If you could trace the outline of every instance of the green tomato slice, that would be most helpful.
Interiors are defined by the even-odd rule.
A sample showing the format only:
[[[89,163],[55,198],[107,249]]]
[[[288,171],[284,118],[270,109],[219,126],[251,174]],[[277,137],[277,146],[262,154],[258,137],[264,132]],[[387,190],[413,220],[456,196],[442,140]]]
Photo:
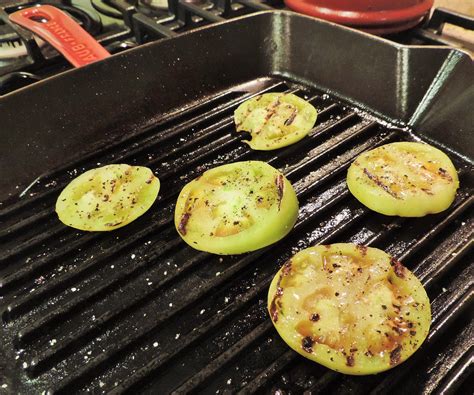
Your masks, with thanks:
[[[195,249],[223,255],[243,253],[256,250],[276,242],[289,233],[296,221],[298,213],[298,201],[292,185],[279,171],[264,162],[256,161],[246,161],[220,166],[207,171],[184,187],[178,197],[175,213],[175,226],[183,240]]]
[[[291,258],[278,272],[271,283],[268,296],[268,309],[273,323],[283,340],[294,350],[305,357],[338,372],[355,375],[374,374],[387,370],[405,361],[420,347],[428,334],[431,320],[431,308],[427,294],[419,280],[399,262],[381,250],[347,243],[328,245],[320,245],[301,251]]]
[[[300,140],[308,134],[315,123],[317,116],[317,111],[311,104],[299,97],[293,94],[273,93],[267,93],[255,97],[244,102],[237,108],[234,115],[237,132],[246,131],[250,133],[252,137],[250,141],[244,140],[253,150],[272,150],[287,146]]]
[[[87,231],[110,231],[124,226],[133,221],[147,211],[157,198],[160,187],[160,183],[149,168],[138,166],[131,166],[124,164],[113,164],[90,170],[82,174],[69,183],[58,197],[56,204],[56,211],[61,222],[74,228]]]
[[[454,200],[459,183],[456,169],[448,156],[438,149],[427,144],[411,142],[398,142],[382,146],[362,154],[353,162],[348,171],[347,178],[347,184],[350,191],[362,204],[379,213],[392,216],[413,217],[420,217],[432,213],[438,213],[448,208]]]

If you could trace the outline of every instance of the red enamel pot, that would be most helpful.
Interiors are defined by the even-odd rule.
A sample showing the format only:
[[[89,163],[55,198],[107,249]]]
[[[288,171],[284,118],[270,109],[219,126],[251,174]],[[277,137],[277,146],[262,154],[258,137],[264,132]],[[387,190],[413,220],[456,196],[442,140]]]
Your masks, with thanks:
[[[285,0],[286,5],[293,10],[298,12],[345,25],[357,28],[375,34],[384,34],[393,33],[408,29],[419,24],[428,13],[433,5],[434,0],[325,0]]]

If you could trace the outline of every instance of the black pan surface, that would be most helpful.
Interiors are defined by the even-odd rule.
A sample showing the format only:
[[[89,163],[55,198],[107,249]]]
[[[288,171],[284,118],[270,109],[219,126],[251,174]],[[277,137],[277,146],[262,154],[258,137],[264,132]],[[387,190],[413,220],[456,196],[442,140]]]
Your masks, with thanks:
[[[404,393],[469,391],[473,325],[468,312],[472,307],[472,144],[472,76],[472,62],[464,53],[444,48],[403,47],[355,31],[291,13],[273,12],[242,18],[123,53],[99,63],[55,77],[0,98],[2,178],[0,285],[2,321],[0,356],[0,388],[7,393],[165,393],[282,392],[297,393]],[[425,283],[433,308],[433,325],[428,341],[410,360],[387,373],[365,377],[343,376],[306,360],[287,348],[275,332],[266,312],[266,291],[275,272],[292,253],[314,244],[350,241],[380,247],[404,262]],[[173,204],[183,184],[216,165],[247,159],[265,160],[284,172],[296,188],[301,208],[297,224],[288,237],[270,248],[239,256],[220,257],[195,251],[184,244],[172,226]],[[450,155],[459,171],[461,187],[454,205],[446,212],[417,219],[390,218],[371,212],[351,197],[345,184],[345,170],[358,153],[387,142],[421,140],[442,148]],[[54,203],[61,188],[77,175],[99,164],[116,163],[148,165],[163,181],[160,197],[148,213],[130,225],[111,233],[84,233],[63,226],[54,215]],[[235,133],[232,115],[238,104],[257,93],[288,90],[308,99],[319,109],[318,121],[309,136],[296,144],[274,152],[252,152]]]

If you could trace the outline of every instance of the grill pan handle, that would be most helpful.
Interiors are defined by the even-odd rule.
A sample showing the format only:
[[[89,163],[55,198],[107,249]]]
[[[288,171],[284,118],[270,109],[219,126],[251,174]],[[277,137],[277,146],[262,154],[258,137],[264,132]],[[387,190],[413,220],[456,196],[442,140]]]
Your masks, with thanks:
[[[10,20],[36,34],[55,48],[75,67],[80,67],[106,58],[110,56],[109,52],[103,47],[87,32],[69,16],[58,8],[48,5],[41,5],[33,7],[19,10],[9,15]]]

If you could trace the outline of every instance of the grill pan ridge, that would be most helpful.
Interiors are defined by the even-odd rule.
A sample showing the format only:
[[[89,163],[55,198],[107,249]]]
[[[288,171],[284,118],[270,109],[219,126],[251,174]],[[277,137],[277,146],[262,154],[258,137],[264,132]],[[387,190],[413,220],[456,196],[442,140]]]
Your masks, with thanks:
[[[103,63],[68,73],[1,99],[2,138],[5,133],[12,150],[22,140],[33,146],[49,141],[47,163],[37,169],[44,175],[21,197],[6,198],[0,209],[2,254],[0,261],[0,289],[2,322],[0,361],[1,392],[14,393],[146,393],[288,392],[335,393],[467,393],[472,377],[473,324],[467,312],[472,311],[473,180],[469,146],[459,148],[460,142],[472,139],[466,103],[473,91],[455,91],[459,81],[473,76],[465,57],[450,50],[397,47],[341,27],[278,11],[240,19],[129,52]],[[266,311],[266,293],[273,274],[294,252],[315,244],[347,241],[365,244],[386,250],[415,272],[427,288],[433,311],[432,329],[424,346],[408,361],[388,372],[368,377],[343,376],[308,361],[287,348],[276,333]],[[181,241],[171,221],[176,197],[183,185],[207,169],[220,164],[246,159],[263,160],[282,170],[295,187],[300,203],[300,213],[294,230],[278,244],[249,254],[221,257],[192,250]],[[352,197],[345,186],[345,170],[359,153],[390,141],[430,141],[448,152],[459,171],[461,187],[453,206],[443,213],[416,219],[388,217],[371,212]],[[111,233],[83,233],[59,224],[53,210],[56,196],[68,181],[89,168],[113,162],[149,166],[161,179],[163,188],[151,211],[131,224]],[[295,144],[274,152],[251,151],[234,131],[232,114],[240,102],[262,92],[292,92],[310,101],[319,110],[318,121],[308,137]],[[336,81],[325,75],[318,77],[302,60],[315,64],[325,58],[313,48],[304,50],[300,28],[316,37],[337,31],[334,44],[342,46],[344,36],[366,42],[361,48],[384,48],[377,54],[398,60],[405,87],[396,78],[386,83],[385,91],[399,93],[372,107],[370,100],[381,101],[380,76],[366,76],[367,87],[360,85],[364,70],[358,62]],[[105,103],[118,77],[139,58],[159,56],[159,48],[166,50],[152,73],[140,63],[126,81],[139,79],[158,88],[156,93],[144,88],[145,96],[139,99],[141,83],[124,98],[116,97]],[[187,48],[218,36],[216,54],[231,53],[215,69],[206,58],[189,63]],[[41,95],[76,87],[62,113],[40,112]],[[24,121],[12,123],[14,109],[19,100],[27,101],[40,121],[35,131]],[[87,90],[78,83],[86,77],[99,94],[84,105],[84,113],[72,110]],[[0,159],[4,170],[13,157],[29,159],[35,150],[22,147]],[[173,81],[166,70],[170,58],[184,60]],[[229,40],[241,32],[243,42],[252,35],[255,48],[242,48]],[[245,53],[256,56],[239,63],[241,71],[226,69],[230,61]],[[441,122],[428,115],[445,103],[451,103],[443,112],[450,120]],[[423,52],[431,64],[425,72],[401,70],[421,65]],[[88,111],[104,111],[102,119],[83,119]],[[77,145],[77,157],[64,157],[68,144]],[[164,97],[166,84],[177,85],[167,103]],[[28,184],[19,172],[16,179],[21,189]],[[393,65],[379,64],[381,74],[393,69]],[[455,129],[441,135],[446,122]],[[220,67],[228,74],[210,77]],[[276,34],[292,33],[286,41]],[[356,87],[367,92],[356,94],[350,90]],[[433,80],[442,75],[447,85]],[[56,95],[45,106],[55,106]],[[111,130],[100,135],[108,124]]]

